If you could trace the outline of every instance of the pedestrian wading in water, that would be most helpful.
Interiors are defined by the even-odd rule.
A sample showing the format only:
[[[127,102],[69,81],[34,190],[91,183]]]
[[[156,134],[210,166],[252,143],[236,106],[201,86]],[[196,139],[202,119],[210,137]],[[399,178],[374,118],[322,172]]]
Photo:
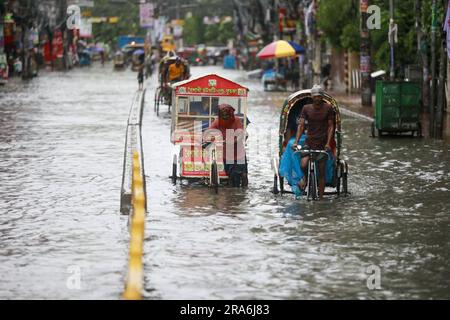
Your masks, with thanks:
[[[143,90],[144,74],[144,66],[142,65],[140,65],[137,78],[138,78],[139,90]]]

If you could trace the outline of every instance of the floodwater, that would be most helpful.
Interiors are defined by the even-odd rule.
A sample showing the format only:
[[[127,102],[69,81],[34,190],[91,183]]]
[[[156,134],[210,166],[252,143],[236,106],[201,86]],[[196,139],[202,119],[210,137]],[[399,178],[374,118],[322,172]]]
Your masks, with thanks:
[[[447,142],[413,138],[370,139],[370,122],[344,116],[344,157],[350,164],[349,187],[352,194],[347,198],[330,198],[321,202],[295,201],[291,195],[275,196],[270,192],[273,182],[271,159],[277,152],[277,134],[280,109],[286,93],[265,93],[258,82],[246,80],[243,72],[223,70],[217,67],[194,67],[193,74],[217,73],[250,87],[249,110],[249,189],[221,188],[217,196],[206,186],[185,183],[173,186],[170,179],[173,149],[170,143],[170,117],[164,105],[158,118],[153,111],[154,78],[149,81],[143,123],[143,138],[148,199],[145,248],[145,299],[450,299],[450,147]],[[9,299],[118,299],[123,288],[126,271],[128,244],[127,218],[119,214],[119,201],[126,122],[130,104],[137,85],[136,74],[130,71],[114,72],[107,66],[44,75],[26,84],[12,84],[0,89],[0,200],[0,298]],[[379,271],[379,290],[367,285]]]

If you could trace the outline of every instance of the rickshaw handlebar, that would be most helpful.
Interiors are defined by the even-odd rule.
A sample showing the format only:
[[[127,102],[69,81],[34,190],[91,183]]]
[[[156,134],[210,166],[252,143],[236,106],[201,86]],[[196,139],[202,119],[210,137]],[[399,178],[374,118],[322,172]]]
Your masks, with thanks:
[[[328,159],[328,152],[325,150],[317,150],[305,148],[300,147],[302,146],[296,146],[298,147],[294,148],[294,153],[300,153],[302,157],[312,155],[312,156],[325,155]]]

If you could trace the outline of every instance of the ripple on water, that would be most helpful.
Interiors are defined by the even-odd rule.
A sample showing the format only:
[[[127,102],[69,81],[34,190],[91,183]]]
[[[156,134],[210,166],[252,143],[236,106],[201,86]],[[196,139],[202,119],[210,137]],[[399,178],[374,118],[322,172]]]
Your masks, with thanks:
[[[450,162],[448,146],[425,139],[368,139],[371,130],[367,123],[343,117],[344,141],[343,158],[348,160],[350,167],[349,185],[352,196],[315,203],[296,201],[289,195],[275,196],[269,192],[273,182],[271,158],[277,151],[279,113],[287,93],[263,92],[259,81],[245,80],[241,72],[211,67],[191,68],[194,75],[210,71],[241,82],[250,88],[249,109],[250,127],[249,154],[250,186],[247,190],[221,189],[217,196],[203,185],[172,185],[169,178],[172,149],[170,145],[170,115],[164,105],[158,118],[153,112],[154,78],[149,84],[143,129],[147,191],[149,196],[145,248],[145,298],[152,299],[313,299],[447,298],[450,287],[448,269],[450,263],[449,208]],[[69,72],[63,77],[57,73],[45,75],[25,86],[17,86],[0,93],[0,151],[0,174],[2,178],[0,208],[4,214],[0,215],[0,298],[118,299],[123,286],[128,245],[127,217],[119,216],[118,211],[125,126],[130,102],[136,86],[135,73],[112,73],[110,69],[94,68]],[[367,268],[373,264],[382,270],[382,290],[371,291],[366,288]],[[82,291],[68,290],[66,284],[70,266],[79,267],[82,273]]]

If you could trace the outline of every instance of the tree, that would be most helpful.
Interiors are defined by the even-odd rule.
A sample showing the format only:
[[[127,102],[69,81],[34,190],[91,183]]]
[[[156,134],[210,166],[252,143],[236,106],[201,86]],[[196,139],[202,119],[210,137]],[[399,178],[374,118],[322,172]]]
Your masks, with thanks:
[[[200,16],[194,15],[185,19],[185,23],[183,31],[183,36],[184,42],[188,45],[193,45],[201,43],[203,43],[204,39],[204,35],[202,18]]]
[[[227,44],[228,40],[231,39],[235,38],[234,26],[232,22],[231,21],[229,22],[222,21],[220,24],[219,29],[219,42],[222,44]]]
[[[359,7],[359,0],[321,0],[319,3],[317,19],[318,19],[318,25],[324,36],[335,48],[349,50],[359,53],[359,22],[360,18]],[[419,64],[416,39],[417,35],[417,30],[413,27],[415,19],[414,5],[416,0],[402,0],[400,1],[395,1],[395,22],[398,26],[398,42],[395,46],[396,56],[395,55],[396,74],[401,78],[404,73],[404,67],[409,64]],[[376,29],[370,30],[372,50],[373,54],[372,59],[372,66],[374,70],[377,69],[389,70],[390,55],[388,38],[389,24],[389,0],[371,0],[371,4],[379,6],[381,10],[381,29]],[[429,43],[431,20],[431,0],[422,0],[422,13],[424,17],[424,29],[423,40]],[[439,21],[443,21],[444,13],[443,5],[439,7]],[[425,49],[428,55],[430,49]]]
[[[209,24],[211,25],[207,25],[205,29],[204,38],[206,44],[211,45],[217,44],[217,43],[219,40],[219,35],[220,37],[219,30],[219,24]]]
[[[351,0],[321,0],[319,4],[317,16],[318,27],[323,32],[325,37],[334,48],[347,49],[354,51],[359,51],[359,1]],[[340,11],[336,11],[338,7]]]

